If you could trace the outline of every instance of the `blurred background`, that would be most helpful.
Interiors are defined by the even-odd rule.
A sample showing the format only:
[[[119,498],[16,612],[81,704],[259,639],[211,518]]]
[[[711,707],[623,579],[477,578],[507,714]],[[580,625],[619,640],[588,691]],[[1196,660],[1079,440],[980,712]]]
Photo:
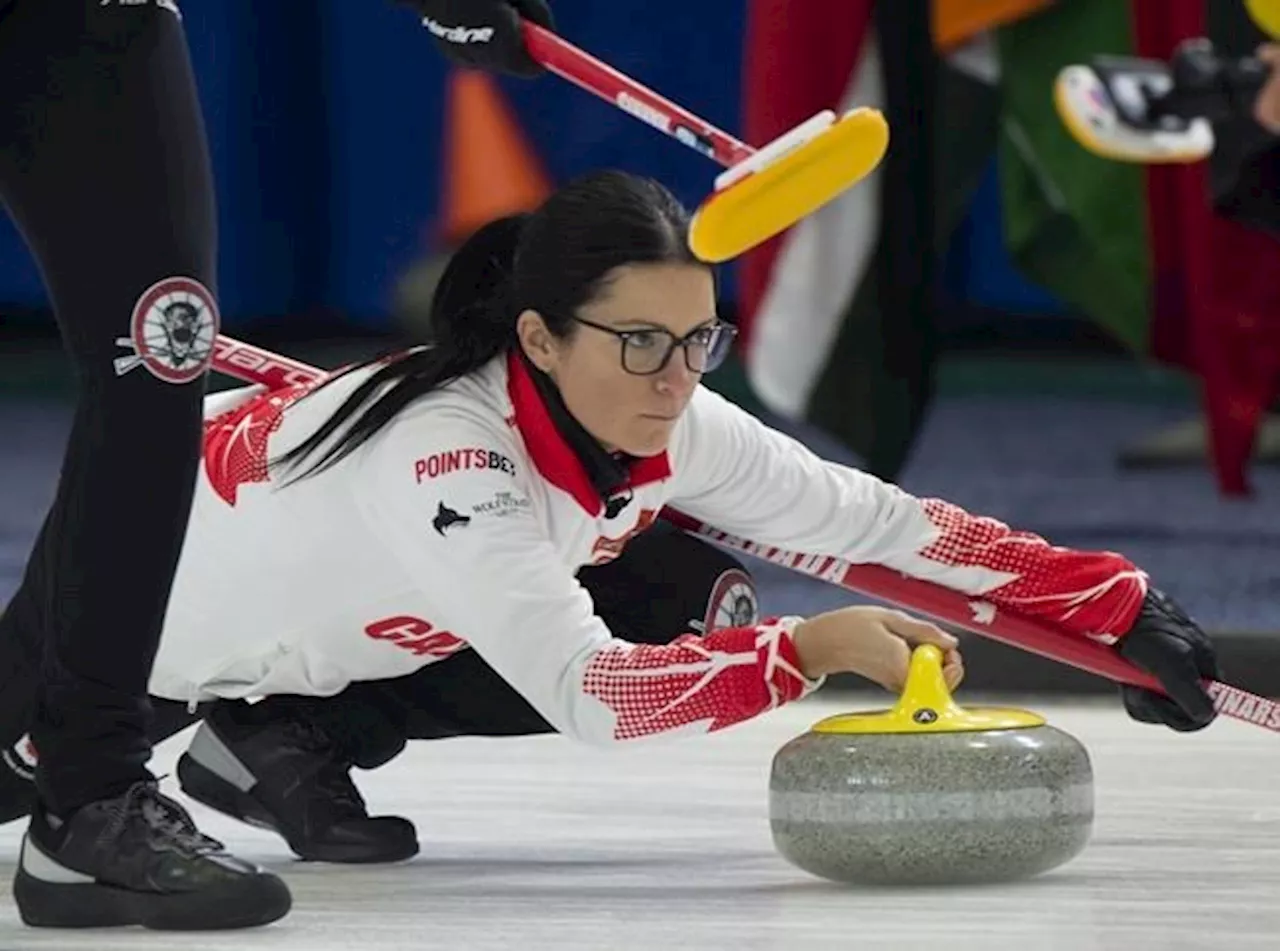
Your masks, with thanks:
[[[891,152],[874,176],[783,237],[724,268],[722,312],[742,328],[740,352],[706,383],[830,456],[1071,546],[1122,550],[1219,637],[1227,673],[1243,687],[1280,696],[1280,237],[1280,205],[1264,183],[1280,152],[1247,118],[1219,129],[1215,158],[1193,166],[1140,168],[1094,158],[1067,136],[1051,104],[1052,79],[1061,67],[1104,52],[1166,58],[1180,39],[1209,35],[1223,52],[1250,53],[1263,38],[1236,0],[551,0],[561,35],[726,130],[761,145],[823,108],[879,107],[891,123]],[[220,206],[220,291],[224,332],[329,366],[417,339],[435,278],[453,246],[488,218],[534,205],[554,185],[591,168],[619,167],[659,178],[692,207],[708,193],[718,169],[703,157],[559,79],[505,80],[451,69],[410,13],[389,3],[318,0],[300,17],[292,5],[220,0],[183,9],[214,158]],[[35,266],[11,224],[0,219],[0,599],[13,591],[56,480],[72,387]],[[1085,692],[1110,689],[1085,675],[971,638],[969,683],[1001,690]],[[765,610],[811,612],[848,600],[844,594],[767,566],[759,569]]]

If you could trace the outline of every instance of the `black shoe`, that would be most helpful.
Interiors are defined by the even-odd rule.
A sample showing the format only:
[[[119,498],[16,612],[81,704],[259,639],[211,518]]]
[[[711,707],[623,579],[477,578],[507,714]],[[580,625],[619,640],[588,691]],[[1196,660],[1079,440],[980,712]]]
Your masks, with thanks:
[[[29,747],[28,739],[24,737],[12,746],[0,751],[0,825],[30,815],[35,799],[34,773],[36,761],[34,753]]]
[[[155,780],[139,782],[118,797],[89,804],[62,821],[48,815],[42,807],[35,808],[23,844],[13,892],[23,923],[36,927],[80,928],[136,925],[159,930],[208,930],[256,927],[281,919],[291,908],[291,894],[279,877],[228,854],[220,843],[200,833],[183,807],[159,793]]]
[[[270,700],[257,704],[218,703],[203,723],[177,765],[177,774],[184,794],[224,814],[279,833],[298,856],[307,860],[340,863],[372,863],[401,861],[416,855],[419,848],[414,825],[404,818],[392,816],[372,817],[348,773],[355,760],[302,708],[269,707]]]

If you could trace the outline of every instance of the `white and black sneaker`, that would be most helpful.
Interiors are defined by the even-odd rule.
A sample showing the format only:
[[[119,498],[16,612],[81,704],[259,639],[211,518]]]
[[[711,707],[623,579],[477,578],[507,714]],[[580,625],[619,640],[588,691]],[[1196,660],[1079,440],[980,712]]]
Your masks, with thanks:
[[[385,863],[406,860],[420,851],[415,828],[409,820],[396,816],[369,816],[365,803],[349,774],[357,756],[323,722],[318,705],[278,702],[273,698],[252,705],[235,701],[219,701],[209,713],[178,762],[177,775],[184,794],[228,816],[277,832],[301,859],[337,863]]]
[[[283,918],[291,908],[291,892],[278,876],[229,854],[221,843],[199,832],[186,810],[159,792],[154,779],[136,783],[120,796],[87,804],[62,821],[36,806],[22,844],[21,859],[12,890],[22,919],[29,927],[78,928],[138,925],[151,929],[190,931],[258,927]]]

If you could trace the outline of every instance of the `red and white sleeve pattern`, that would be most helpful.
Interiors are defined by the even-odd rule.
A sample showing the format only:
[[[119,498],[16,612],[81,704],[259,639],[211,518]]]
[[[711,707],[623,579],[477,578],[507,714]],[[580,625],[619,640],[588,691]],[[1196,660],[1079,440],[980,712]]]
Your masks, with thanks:
[[[689,633],[666,645],[612,645],[597,652],[585,670],[583,692],[600,700],[615,716],[613,739],[624,741],[702,724],[705,732],[712,732],[744,721],[811,693],[823,681],[806,678],[801,671],[792,635],[800,618],[771,619],[755,627],[720,629],[702,637]]]
[[[1147,575],[1121,555],[1105,551],[1079,551],[1052,545],[1036,534],[1013,530],[997,519],[975,516],[948,502],[930,498],[921,501],[927,517],[940,534],[916,556],[953,571],[950,579],[938,578],[950,587],[981,595],[995,605],[1052,621],[1068,629],[1110,645],[1131,628],[1147,592]]]

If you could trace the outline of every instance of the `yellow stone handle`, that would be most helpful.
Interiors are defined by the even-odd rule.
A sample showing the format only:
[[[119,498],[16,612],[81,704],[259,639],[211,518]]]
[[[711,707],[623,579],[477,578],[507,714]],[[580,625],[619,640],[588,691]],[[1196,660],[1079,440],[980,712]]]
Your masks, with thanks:
[[[864,734],[961,732],[1034,727],[1044,725],[1044,718],[1028,711],[1009,709],[963,708],[955,702],[946,684],[943,669],[944,654],[937,646],[922,645],[913,650],[905,684],[896,704],[887,711],[842,714],[820,720],[813,728],[813,732],[835,734]]]
[[[916,648],[912,654],[905,686],[891,714],[918,724],[925,725],[943,716],[954,716],[963,712],[955,703],[946,684],[943,670],[944,656],[941,650],[933,645],[923,645]]]

